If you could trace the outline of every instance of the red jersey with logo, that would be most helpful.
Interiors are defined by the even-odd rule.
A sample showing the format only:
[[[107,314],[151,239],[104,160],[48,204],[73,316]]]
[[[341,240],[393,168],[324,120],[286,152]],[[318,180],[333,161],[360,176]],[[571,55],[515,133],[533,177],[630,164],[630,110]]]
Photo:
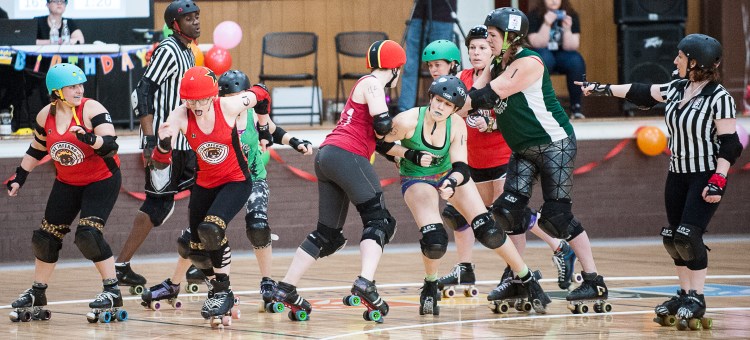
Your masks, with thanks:
[[[467,126],[467,141],[468,163],[469,166],[476,169],[483,169],[497,167],[508,163],[511,153],[511,151],[500,131],[496,130],[490,133],[480,132],[476,127],[476,119],[485,119],[481,117],[492,117],[494,110],[478,110],[475,114],[467,116],[465,119]],[[460,78],[469,89],[473,86],[473,76],[474,68],[463,70],[460,75]]]
[[[200,186],[208,189],[217,187],[230,182],[242,182],[250,177],[245,156],[240,145],[239,136],[235,127],[230,127],[222,112],[219,99],[214,99],[213,104],[215,119],[213,130],[209,134],[205,134],[200,128],[192,111],[188,109],[188,125],[185,135],[190,146],[197,156],[197,178],[196,183]]]
[[[369,159],[375,150],[376,140],[376,136],[373,127],[373,118],[370,114],[368,105],[354,102],[351,98],[354,90],[359,83],[370,75],[359,79],[350,92],[349,97],[339,119],[337,125],[331,133],[327,135],[321,146],[328,145],[333,145],[353,153]]]
[[[78,140],[75,133],[68,131],[71,127],[80,124],[88,132],[93,131],[83,126],[83,109],[89,98],[83,98],[81,103],[75,110],[74,117],[61,135],[57,129],[55,116],[48,114],[44,127],[47,134],[47,150],[54,163],[57,172],[56,179],[66,184],[78,186],[83,186],[109,178],[115,172],[119,170],[120,162],[118,155],[108,158],[104,158],[96,154],[92,146]]]

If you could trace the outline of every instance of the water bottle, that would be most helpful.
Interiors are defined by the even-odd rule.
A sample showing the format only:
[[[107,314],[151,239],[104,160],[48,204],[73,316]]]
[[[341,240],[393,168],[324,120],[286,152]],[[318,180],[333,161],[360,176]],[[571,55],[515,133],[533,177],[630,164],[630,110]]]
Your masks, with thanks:
[[[49,35],[50,37],[50,44],[59,44],[60,40],[58,31],[55,26],[56,26],[56,24],[55,20],[51,20],[51,26]]]
[[[63,20],[62,31],[62,44],[69,44],[70,42],[70,32],[67,23],[67,19],[65,19]]]

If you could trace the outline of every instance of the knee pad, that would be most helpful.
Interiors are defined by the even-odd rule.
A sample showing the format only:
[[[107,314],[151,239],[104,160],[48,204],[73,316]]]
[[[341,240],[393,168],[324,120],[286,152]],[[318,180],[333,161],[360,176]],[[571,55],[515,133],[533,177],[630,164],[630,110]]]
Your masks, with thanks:
[[[155,228],[163,224],[171,215],[173,213],[175,204],[173,195],[160,196],[156,197],[147,195],[145,200],[140,209],[143,212],[148,215]]]
[[[227,243],[227,239],[225,235],[226,223],[222,218],[214,215],[207,215],[204,219],[204,221],[199,224],[197,228],[197,232],[202,245],[208,251],[213,251],[218,249]]]
[[[532,211],[527,208],[529,198],[525,196],[508,191],[504,191],[502,195],[496,199],[490,210],[496,222],[505,233],[512,235],[517,235],[524,234],[528,228],[530,218]]]
[[[361,240],[370,239],[376,241],[382,248],[391,241],[396,231],[396,220],[391,215],[388,210],[383,207],[381,200],[382,193],[378,193],[373,199],[356,205],[357,210],[360,214],[363,224],[363,232]]]
[[[101,230],[104,225],[99,222],[103,220],[96,217],[88,217],[86,218],[81,218],[75,234],[75,242],[74,242],[84,256],[86,258],[94,262],[99,262],[112,257],[112,252],[110,247],[104,239]],[[102,227],[96,227],[93,225],[99,225]]]
[[[190,244],[191,234],[189,228],[184,230],[183,230],[180,236],[177,240],[178,252],[179,256],[184,259],[188,259],[190,252]]]
[[[209,270],[213,268],[211,256],[210,256],[209,252],[204,250],[191,248],[191,250],[189,254],[189,258],[194,266],[200,270]]]
[[[677,252],[684,261],[702,261],[707,258],[706,246],[704,245],[702,237],[703,231],[698,227],[686,224],[680,224],[675,231],[674,236],[674,244]]]
[[[317,260],[319,258],[328,256],[334,253],[344,247],[347,241],[343,234],[343,230],[330,228],[318,222],[316,230],[309,234],[300,246],[301,249]]]
[[[228,244],[222,245],[219,249],[214,251],[210,251],[209,254],[213,268],[223,268],[231,264],[231,249]]]
[[[33,252],[36,258],[45,263],[56,263],[58,260],[59,252],[62,247],[62,239],[42,229],[38,229],[33,232],[32,241]]]
[[[498,227],[489,212],[478,215],[474,218],[471,225],[474,231],[475,237],[481,244],[490,249],[495,249],[501,247],[505,242],[507,237],[505,232]]]
[[[436,223],[434,224],[430,224],[423,226],[420,230],[422,237],[420,240],[421,251],[428,259],[441,259],[447,250],[448,240],[448,236],[446,231],[441,223]]]
[[[272,242],[270,228],[268,224],[266,214],[261,212],[252,212],[246,215],[246,235],[255,249],[261,249],[269,246]]]
[[[571,211],[572,203],[566,200],[555,200],[553,201],[546,201],[542,206],[541,215],[539,221],[539,227],[550,236],[562,239],[570,239],[573,232],[577,232],[576,236],[584,231],[580,225],[580,224],[574,217]]]
[[[671,225],[666,227],[663,227],[660,234],[663,238],[663,244],[668,253],[672,259],[677,260],[681,260],[681,257],[675,246],[674,237],[674,231],[677,228]]]
[[[444,225],[455,231],[460,231],[464,230],[468,227],[468,223],[464,217],[460,214],[454,206],[448,204],[442,211],[441,215]]]

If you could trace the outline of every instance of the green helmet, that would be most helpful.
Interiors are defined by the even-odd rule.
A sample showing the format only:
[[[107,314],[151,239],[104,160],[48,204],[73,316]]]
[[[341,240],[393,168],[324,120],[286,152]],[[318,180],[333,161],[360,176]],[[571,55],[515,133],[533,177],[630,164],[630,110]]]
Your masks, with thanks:
[[[61,63],[55,65],[48,70],[46,77],[46,85],[48,89],[48,94],[52,94],[53,91],[62,89],[62,87],[80,84],[86,82],[86,77],[83,71],[75,65],[67,63]]]
[[[436,40],[426,46],[423,52],[422,61],[426,62],[438,60],[446,60],[449,62],[454,61],[459,64],[461,60],[460,52],[459,48],[452,42],[448,40]]]

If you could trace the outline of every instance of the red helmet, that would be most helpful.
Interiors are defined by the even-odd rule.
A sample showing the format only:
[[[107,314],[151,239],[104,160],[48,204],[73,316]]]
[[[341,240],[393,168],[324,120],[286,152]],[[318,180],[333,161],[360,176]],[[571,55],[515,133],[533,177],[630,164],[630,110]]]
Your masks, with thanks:
[[[405,64],[406,60],[406,55],[404,50],[397,42],[390,40],[381,40],[373,43],[369,48],[366,58],[367,69],[375,69],[380,68],[387,69],[398,68]]]
[[[217,78],[214,72],[208,68],[201,66],[195,66],[186,71],[180,83],[180,90],[179,90],[181,99],[192,100],[202,99],[218,95],[218,83]]]

